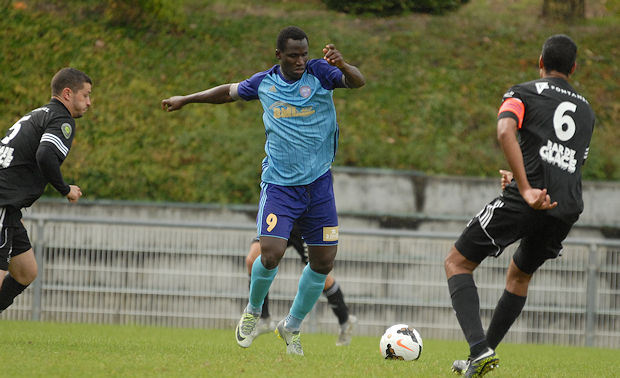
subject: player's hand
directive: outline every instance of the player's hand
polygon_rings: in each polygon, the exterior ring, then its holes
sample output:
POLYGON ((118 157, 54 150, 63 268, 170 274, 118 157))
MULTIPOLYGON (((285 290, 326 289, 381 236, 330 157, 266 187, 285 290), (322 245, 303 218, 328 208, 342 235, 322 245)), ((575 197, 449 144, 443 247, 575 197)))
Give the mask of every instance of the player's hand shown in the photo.
POLYGON ((536 210, 549 210, 554 208, 559 204, 556 202, 551 202, 550 197, 547 193, 547 189, 541 189, 531 188, 521 193, 524 199, 530 207, 536 210))
POLYGON ((183 100, 183 96, 175 96, 162 100, 161 104, 162 110, 165 110, 169 112, 181 109, 185 104, 183 100))
POLYGON ((74 203, 78 202, 79 198, 82 196, 82 192, 80 188, 78 186, 74 185, 69 185, 70 187, 70 191, 66 196, 69 202, 74 203))
POLYGON ((339 68, 343 68, 345 64, 344 59, 339 51, 335 47, 335 45, 331 44, 327 44, 323 50, 324 58, 330 65, 335 66, 339 68))
POLYGON ((512 181, 513 177, 513 175, 511 171, 504 170, 500 169, 499 172, 501 176, 501 187, 502 191, 505 190, 506 186, 512 181))

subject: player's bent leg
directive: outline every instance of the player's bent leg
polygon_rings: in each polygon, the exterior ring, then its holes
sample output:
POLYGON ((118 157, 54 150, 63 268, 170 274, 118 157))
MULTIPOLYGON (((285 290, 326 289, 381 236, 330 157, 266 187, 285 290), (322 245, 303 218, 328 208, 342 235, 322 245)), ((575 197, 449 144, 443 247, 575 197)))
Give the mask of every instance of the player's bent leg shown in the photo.
POLYGON ((529 274, 525 272, 518 268, 513 259, 511 259, 507 272, 506 279, 506 290, 516 295, 524 297, 527 296, 529 285, 533 274, 529 274))
POLYGON ((245 261, 247 270, 248 270, 248 274, 251 275, 252 270, 252 266, 254 262, 259 255, 261 255, 261 251, 259 242, 257 241, 253 241, 251 245, 247 256, 246 257, 245 261))
POLYGON ((333 268, 334 263, 337 252, 337 245, 324 245, 320 246, 309 246, 309 264, 313 271, 327 275, 330 273, 333 268))
POLYGON ((261 259, 263 264, 266 269, 273 269, 277 267, 284 254, 286 250, 287 244, 287 240, 281 238, 265 236, 260 236, 260 253, 261 259))
POLYGON ((472 274, 479 264, 468 259, 457 250, 453 245, 450 251, 444 261, 444 266, 446 273, 448 279, 454 275, 459 274, 472 274))
POLYGON ((528 274, 520 270, 512 258, 507 272, 506 287, 495 308, 486 336, 489 346, 495 350, 509 330, 520 314, 526 302, 529 283, 533 274, 528 274))
POLYGON ((277 272, 277 267, 280 260, 284 254, 286 247, 286 240, 272 237, 261 237, 260 243, 261 249, 261 255, 257 257, 252 266, 249 302, 237 325, 235 332, 236 342, 243 347, 249 347, 256 336, 255 328, 261 315, 264 299, 277 272), (262 263, 265 258, 268 262, 267 264, 262 263))
POLYGON ((339 285, 330 272, 327 276, 323 293, 327 297, 328 304, 338 319, 340 329, 338 338, 336 342, 336 346, 346 346, 350 344, 354 328, 357 323, 357 318, 353 315, 349 315, 349 310, 344 300, 344 296, 339 285))
POLYGON ((0 313, 13 303, 15 298, 25 290, 29 284, 33 282, 37 275, 38 269, 33 249, 28 250, 11 258, 8 269, 8 275, 5 270, 0 272, 3 278, 0 290, 0 313))
POLYGON ((336 254, 337 246, 332 245, 328 246, 315 246, 309 247, 309 255, 310 259, 309 264, 305 266, 299 281, 298 290, 288 315, 285 320, 280 322, 276 328, 276 334, 286 342, 287 348, 287 353, 301 355, 303 355, 299 333, 302 322, 307 314, 311 311, 321 294, 325 285, 327 275, 333 266, 333 261, 336 254), (315 268, 321 271, 313 270, 315 268))
POLYGON ((479 264, 470 260, 463 255, 453 246, 448 255, 445 261, 445 268, 448 279, 448 286, 453 308, 455 312, 457 319, 470 348, 470 356, 478 356, 489 347, 487 342, 480 317, 480 306, 478 292, 473 277, 473 271, 479 264))
MULTIPOLYGON (((269 295, 267 294, 264 299, 262 310, 260 317, 257 323, 253 332, 254 339, 255 338, 263 334, 273 332, 276 326, 275 322, 270 318, 268 302, 269 295)), ((248 271, 249 276, 251 277, 252 266, 257 257, 261 254, 259 240, 254 240, 251 244, 248 254, 245 260, 248 271)), ((251 284, 251 279, 250 280, 250 286, 251 284)))
POLYGON ((17 281, 23 285, 29 285, 36 279, 38 272, 38 267, 33 249, 32 248, 24 252, 12 257, 9 264, 9 274, 17 281))

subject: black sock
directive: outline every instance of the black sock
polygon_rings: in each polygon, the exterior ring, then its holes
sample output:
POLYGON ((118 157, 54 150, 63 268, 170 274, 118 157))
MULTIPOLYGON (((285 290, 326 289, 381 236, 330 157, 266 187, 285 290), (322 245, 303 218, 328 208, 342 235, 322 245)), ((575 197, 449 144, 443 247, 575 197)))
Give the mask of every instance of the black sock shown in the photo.
MULTIPOLYGON (((269 300, 268 296, 269 294, 268 292, 264 299, 264 302, 262 307, 262 311, 260 317, 263 319, 269 318, 270 317, 269 306, 269 300)), ((249 285, 250 287, 251 285, 251 280, 250 278, 249 285)))
POLYGON ((329 288, 323 291, 323 293, 327 298, 329 306, 331 307, 335 315, 337 316, 339 324, 344 324, 348 319, 348 309, 344 301, 343 294, 337 282, 333 282, 335 283, 329 288))
POLYGON ((18 282, 9 274, 7 274, 4 279, 2 285, 0 289, 0 312, 4 310, 10 306, 13 302, 15 297, 22 293, 29 285, 23 285, 18 282))
POLYGON ((490 347, 495 349, 499 344, 521 312, 525 304, 527 297, 522 297, 504 290, 502 295, 498 302, 493 314, 491 322, 488 329, 486 338, 490 347))
POLYGON ((269 294, 268 292, 264 299, 264 302, 262 308, 261 318, 266 319, 266 318, 270 318, 269 305, 269 294))
POLYGON ((480 311, 479 298, 472 274, 458 274, 448 278, 448 285, 452 301, 452 305, 456 313, 457 319, 463 331, 465 337, 470 347, 470 356, 474 357, 482 353, 488 346, 482 326, 480 316, 480 311))

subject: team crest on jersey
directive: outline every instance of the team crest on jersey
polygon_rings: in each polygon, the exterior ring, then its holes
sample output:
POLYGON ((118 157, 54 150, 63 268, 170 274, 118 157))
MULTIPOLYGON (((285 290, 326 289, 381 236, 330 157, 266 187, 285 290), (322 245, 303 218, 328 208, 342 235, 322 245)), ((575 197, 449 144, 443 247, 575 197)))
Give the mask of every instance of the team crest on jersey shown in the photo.
POLYGON ((311 88, 308 86, 301 86, 300 89, 300 95, 305 98, 309 97, 311 93, 311 88))
POLYGON ((68 139, 70 138, 72 132, 72 128, 70 124, 68 123, 63 123, 61 126, 61 130, 65 138, 68 139))

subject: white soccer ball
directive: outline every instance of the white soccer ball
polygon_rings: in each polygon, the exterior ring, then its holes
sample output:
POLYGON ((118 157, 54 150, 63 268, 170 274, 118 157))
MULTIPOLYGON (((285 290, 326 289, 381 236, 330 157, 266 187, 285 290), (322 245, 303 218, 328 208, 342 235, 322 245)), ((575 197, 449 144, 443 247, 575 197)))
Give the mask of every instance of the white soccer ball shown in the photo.
POLYGON ((409 361, 416 360, 420 357, 423 347, 423 342, 419 333, 416 329, 405 324, 398 324, 392 326, 387 329, 381 338, 380 343, 380 351, 385 359, 396 359, 409 361))

